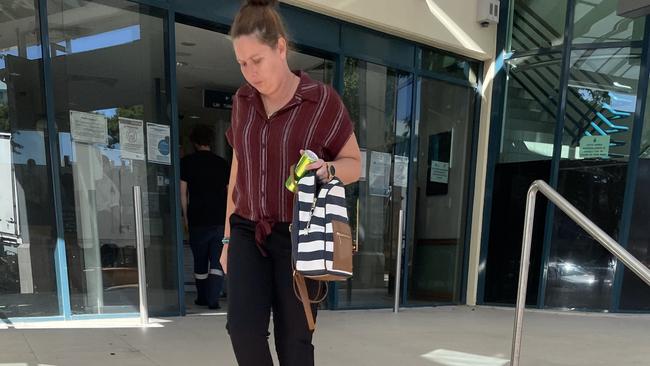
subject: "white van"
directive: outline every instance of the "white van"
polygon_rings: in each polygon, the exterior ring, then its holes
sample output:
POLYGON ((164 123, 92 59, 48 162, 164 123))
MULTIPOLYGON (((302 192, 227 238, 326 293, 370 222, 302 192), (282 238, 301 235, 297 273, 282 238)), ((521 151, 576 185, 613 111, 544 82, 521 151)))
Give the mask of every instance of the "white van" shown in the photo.
POLYGON ((19 244, 20 234, 20 228, 18 222, 18 205, 15 176, 12 161, 11 133, 0 133, 0 237, 3 243, 12 243, 19 244))

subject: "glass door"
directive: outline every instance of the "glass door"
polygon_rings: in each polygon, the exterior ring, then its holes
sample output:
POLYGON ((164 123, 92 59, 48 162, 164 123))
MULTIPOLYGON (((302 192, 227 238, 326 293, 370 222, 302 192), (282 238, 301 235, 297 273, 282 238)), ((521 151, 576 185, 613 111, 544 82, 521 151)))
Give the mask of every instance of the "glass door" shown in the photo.
POLYGON ((174 196, 170 183, 172 172, 171 157, 175 152, 170 140, 170 120, 167 88, 164 25, 162 16, 151 9, 128 1, 111 1, 47 0, 56 117, 60 155, 61 196, 72 314, 92 314, 138 312, 138 283, 134 219, 133 186, 141 186, 150 312, 177 312, 179 308, 177 288, 177 253, 173 212, 174 196))
POLYGON ((347 187, 349 215, 359 248, 354 259, 355 277, 338 287, 338 307, 388 307, 394 304, 394 285, 398 236, 398 212, 406 207, 406 192, 408 172, 408 158, 411 121, 413 79, 411 75, 390 69, 384 66, 349 58, 345 61, 343 98, 355 126, 355 130, 362 153, 362 176, 359 182, 347 187))
POLYGON ((417 169, 415 185, 414 228, 414 238, 409 248, 407 299, 411 304, 436 302, 449 303, 457 303, 461 301, 466 224, 472 144, 472 135, 476 97, 476 92, 474 88, 452 84, 441 81, 423 78, 419 81, 421 86, 417 169))
POLYGON ((0 6, 0 67, 0 319, 33 316, 55 316, 60 314, 57 280, 54 260, 56 248, 56 229, 52 190, 50 148, 48 142, 49 133, 45 116, 45 105, 39 23, 34 1, 19 2, 3 2, 0 6))

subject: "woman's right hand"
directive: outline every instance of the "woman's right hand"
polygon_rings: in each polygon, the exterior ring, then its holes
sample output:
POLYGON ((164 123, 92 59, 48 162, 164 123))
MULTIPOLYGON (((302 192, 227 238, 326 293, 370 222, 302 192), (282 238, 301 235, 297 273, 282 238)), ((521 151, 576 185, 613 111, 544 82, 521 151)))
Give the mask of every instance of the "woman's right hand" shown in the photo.
POLYGON ((227 274, 227 266, 228 250, 229 244, 224 244, 222 250, 220 258, 220 263, 222 267, 224 274, 227 274))

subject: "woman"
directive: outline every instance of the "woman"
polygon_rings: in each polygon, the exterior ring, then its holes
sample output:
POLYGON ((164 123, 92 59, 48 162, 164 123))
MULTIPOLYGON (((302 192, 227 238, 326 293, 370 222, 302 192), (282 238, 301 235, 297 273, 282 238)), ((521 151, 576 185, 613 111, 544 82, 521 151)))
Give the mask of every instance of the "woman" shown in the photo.
POLYGON ((309 166, 322 182, 327 182, 334 174, 346 184, 357 181, 360 174, 360 154, 349 116, 340 98, 332 88, 315 81, 302 72, 292 73, 287 62, 288 41, 282 21, 276 9, 277 1, 249 0, 239 11, 232 26, 231 35, 237 60, 247 84, 241 87, 234 98, 231 127, 226 134, 234 152, 229 186, 224 243, 221 262, 228 275, 228 329, 239 366, 264 366, 273 364, 268 343, 270 315, 273 311, 275 345, 281 365, 314 365, 314 350, 302 305, 294 294, 291 257, 291 241, 288 227, 292 217, 293 194, 284 187, 284 181, 290 174, 290 166, 298 161, 303 149, 313 150, 321 159, 309 166))

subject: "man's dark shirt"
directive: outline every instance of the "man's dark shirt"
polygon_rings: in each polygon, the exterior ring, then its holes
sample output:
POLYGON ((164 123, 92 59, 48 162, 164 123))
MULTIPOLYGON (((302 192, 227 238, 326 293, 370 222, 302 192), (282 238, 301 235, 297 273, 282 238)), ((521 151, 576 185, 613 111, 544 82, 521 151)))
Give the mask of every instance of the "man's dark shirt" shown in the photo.
POLYGON ((188 222, 190 227, 205 226, 224 225, 227 193, 227 188, 230 172, 229 164, 222 158, 209 151, 198 151, 181 159, 181 180, 187 182, 189 195, 188 210, 188 222))

